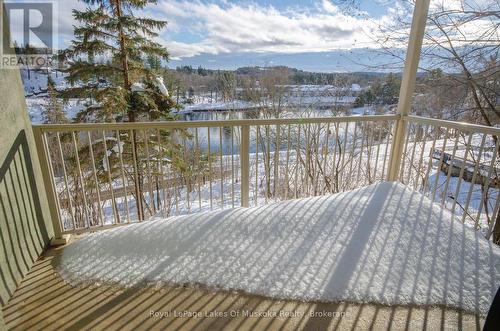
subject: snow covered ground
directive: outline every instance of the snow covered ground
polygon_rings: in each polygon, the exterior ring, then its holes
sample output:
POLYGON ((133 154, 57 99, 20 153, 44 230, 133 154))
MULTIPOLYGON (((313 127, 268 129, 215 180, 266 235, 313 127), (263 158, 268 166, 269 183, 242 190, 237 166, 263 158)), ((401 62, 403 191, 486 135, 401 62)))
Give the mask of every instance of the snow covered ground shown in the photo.
MULTIPOLYGON (((61 91, 71 86, 65 79, 67 74, 54 70, 50 72, 42 70, 22 70, 21 74, 23 81, 28 108, 29 115, 32 123, 42 123, 41 114, 47 103, 47 80, 50 75, 55 84, 56 90, 61 91)), ((336 104, 351 104, 357 99, 353 96, 338 97, 333 94, 339 90, 335 87, 330 85, 295 85, 289 87, 294 94, 285 98, 283 106, 308 108, 307 107, 317 108, 330 106, 336 104)), ((254 103, 242 100, 214 101, 211 94, 203 94, 192 97, 193 104, 186 104, 184 99, 179 100, 182 107, 180 110, 173 110, 172 113, 177 114, 188 114, 194 111, 242 111, 253 110, 262 108, 263 103, 254 103)), ((78 112, 84 109, 85 100, 78 100, 74 99, 67 102, 64 106, 68 119, 72 120, 78 112)), ((360 86, 354 83, 350 92, 359 92, 360 86)), ((168 93, 162 82, 160 89, 168 93)), ((137 83, 136 88, 141 86, 137 83)))
POLYGON ((62 90, 70 86, 66 81, 65 78, 68 75, 55 70, 53 70, 48 73, 44 70, 29 70, 29 74, 27 70, 21 70, 21 76, 23 83, 25 91, 26 96, 30 97, 38 95, 46 95, 48 77, 50 76, 54 83, 57 90, 62 90))
MULTIPOLYGON (((403 181, 411 187, 418 188, 437 203, 442 202, 446 209, 454 212, 464 222, 470 227, 475 228, 489 238, 493 225, 491 218, 495 215, 499 203, 498 198, 499 192, 498 188, 490 187, 486 196, 481 184, 473 184, 457 177, 449 176, 447 172, 439 171, 441 151, 445 151, 449 155, 453 155, 453 142, 448 139, 447 143, 442 139, 437 139, 435 145, 434 156, 429 165, 429 158, 432 148, 432 142, 427 142, 424 149, 422 142, 415 144, 410 142, 405 159, 405 170, 402 176, 403 181), (417 174, 418 160, 420 155, 424 156, 421 173, 417 174), (428 173, 428 179, 425 187, 422 178, 428 173), (413 155, 413 167, 409 167, 413 155), (488 207, 483 206, 485 200, 488 207)), ((474 134, 471 143, 471 147, 466 156, 466 143, 461 139, 458 144, 455 153, 455 160, 461 161, 466 160, 469 164, 474 165, 476 159, 483 168, 479 169, 469 165, 468 170, 477 174, 481 173, 485 176, 492 177, 488 172, 492 164, 493 151, 495 144, 491 136, 487 137, 484 151, 479 159, 478 153, 480 149, 482 134, 474 134)))
POLYGON ((248 209, 239 208, 156 220, 96 233, 83 238, 65 249, 58 269, 63 278, 72 284, 89 283, 97 284, 106 283, 130 286, 146 283, 187 284, 219 289, 236 290, 283 299, 334 301, 375 302, 386 304, 444 305, 474 312, 486 313, 496 291, 500 285, 500 248, 485 240, 480 234, 465 226, 446 211, 419 193, 397 183, 380 183, 352 191, 329 196, 286 201, 248 209))
MULTIPOLYGON (((223 101, 211 102, 209 98, 205 97, 206 98, 195 98, 195 102, 192 104, 185 104, 179 112, 204 111, 218 111, 241 110, 250 110, 263 108, 266 104, 265 102, 259 103, 254 103, 242 100, 223 101)), ((341 104, 349 105, 354 103, 357 97, 349 96, 340 97, 325 95, 308 95, 304 96, 285 96, 281 106, 304 108, 313 107, 311 108, 320 107, 329 107, 341 104)))
MULTIPOLYGON (((56 71, 47 72, 42 70, 30 70, 29 76, 27 70, 21 70, 21 75, 25 91, 28 114, 32 123, 37 124, 42 123, 42 112, 47 106, 48 101, 47 90, 47 85, 48 77, 50 76, 54 82, 56 90, 61 91, 70 86, 65 79, 66 74, 56 71)), ((84 109, 86 100, 74 99, 69 99, 63 106, 67 117, 70 121, 75 117, 78 112, 84 109)))
MULTIPOLYGON (((28 114, 32 123, 37 124, 43 122, 42 116, 42 112, 47 106, 48 99, 43 97, 33 97, 26 99, 28 110, 28 114)), ((64 105, 66 116, 69 120, 74 119, 78 112, 82 111, 85 107, 84 101, 77 99, 69 99, 64 105)))
POLYGON ((183 105, 183 107, 179 112, 204 111, 210 110, 213 111, 242 110, 257 109, 261 107, 260 105, 251 103, 246 101, 238 100, 223 102, 222 101, 216 102, 210 102, 206 100, 199 100, 202 102, 195 102, 197 103, 183 105))

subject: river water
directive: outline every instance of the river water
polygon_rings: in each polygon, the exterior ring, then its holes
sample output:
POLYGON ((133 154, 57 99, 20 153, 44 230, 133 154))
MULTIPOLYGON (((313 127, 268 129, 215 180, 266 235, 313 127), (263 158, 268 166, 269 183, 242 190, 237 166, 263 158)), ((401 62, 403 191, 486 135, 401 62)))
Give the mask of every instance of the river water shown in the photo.
MULTIPOLYGON (((183 114, 179 114, 179 120, 190 121, 218 121, 238 119, 248 119, 271 118, 260 110, 233 110, 231 111, 199 111, 183 114)), ((210 151, 214 153, 220 153, 222 148, 222 155, 227 155, 239 153, 239 128, 225 127, 212 127, 210 130, 210 151)), ((290 111, 280 112, 280 118, 315 117, 329 117, 355 115, 359 115, 364 111, 361 108, 344 110, 342 113, 324 109, 318 109, 298 111, 290 111)), ((203 151, 208 151, 209 128, 199 128, 196 130, 191 128, 189 131, 194 137, 197 131, 199 146, 203 151)), ((250 151, 252 153, 256 152, 255 128, 251 128, 250 151)), ((280 143, 280 151, 287 148, 286 134, 280 143)), ((260 134, 265 134, 265 130, 263 127, 260 134)), ((275 126, 269 131, 275 131, 275 126)), ((288 132, 282 131, 282 135, 288 132)), ((262 144, 259 150, 262 151, 262 144)), ((273 144, 270 149, 274 149, 273 144)))

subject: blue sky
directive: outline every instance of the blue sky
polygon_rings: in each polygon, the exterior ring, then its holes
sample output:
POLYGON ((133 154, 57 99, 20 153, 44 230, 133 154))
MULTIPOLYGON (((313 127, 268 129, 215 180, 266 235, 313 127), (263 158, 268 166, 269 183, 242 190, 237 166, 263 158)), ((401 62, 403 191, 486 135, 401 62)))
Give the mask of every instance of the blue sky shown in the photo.
MULTIPOLYGON (((395 27, 400 18, 407 22, 411 20, 414 0, 275 0, 271 1, 259 0, 232 1, 228 0, 157 0, 157 4, 148 6, 140 15, 168 21, 168 27, 161 31, 156 41, 164 45, 170 53, 169 67, 184 65, 201 66, 213 69, 233 69, 244 66, 270 66, 283 65, 310 71, 335 72, 358 71, 379 71, 382 64, 391 63, 391 71, 401 70, 406 44, 404 40, 388 44, 386 35, 380 27, 393 26, 401 36, 408 36, 408 27, 395 27), (398 59, 380 53, 382 43, 398 55, 398 59), (359 8, 341 6, 346 2, 359 3, 359 8)), ((53 1, 57 8, 55 21, 58 31, 59 48, 66 48, 73 38, 73 27, 76 23, 72 16, 72 9, 83 10, 86 6, 79 0, 4 0, 10 2, 53 1)), ((430 10, 460 11, 469 8, 486 8, 497 11, 499 0, 431 0, 430 10)), ((461 27, 461 31, 450 32, 456 40, 456 47, 461 47, 462 31, 467 35, 467 39, 483 38, 484 31, 490 28, 493 23, 486 21, 476 20, 461 27)), ((22 14, 11 22, 11 31, 22 26, 22 14)))
MULTIPOLYGON (((160 0, 158 6, 147 11, 148 15, 169 21, 169 27, 162 33, 161 38, 171 52, 170 66, 187 65, 215 68, 234 68, 242 66, 254 66, 285 65, 307 70, 331 72, 338 71, 368 70, 361 62, 370 58, 366 56, 369 50, 378 50, 379 44, 375 41, 381 38, 379 34, 379 26, 390 21, 402 10, 399 1, 385 0, 359 1, 360 8, 348 11, 333 0, 312 0, 296 1, 286 0, 266 1, 262 0, 242 1, 209 0, 201 1, 169 0, 160 0)), ((377 58, 386 63, 389 59, 373 54, 370 59, 377 58)))
MULTIPOLYGON (((377 59, 383 62, 389 59, 375 55, 379 45, 375 40, 380 38, 379 25, 392 21, 394 16, 401 13, 400 0, 358 0, 360 5, 359 9, 346 11, 339 3, 343 0, 304 0, 300 1, 282 0, 267 1, 259 0, 230 1, 226 0, 158 0, 158 4, 145 10, 144 15, 168 21, 168 27, 160 33, 158 41, 165 45, 171 54, 169 66, 188 65, 212 68, 231 69, 243 66, 255 66, 285 65, 307 70, 332 72, 337 71, 357 71, 367 69, 362 62, 367 60, 370 65, 377 59)), ((55 0, 58 6, 56 23, 59 31, 59 48, 67 47, 71 39, 74 21, 71 14, 72 9, 83 9, 84 5, 77 0, 55 0)))

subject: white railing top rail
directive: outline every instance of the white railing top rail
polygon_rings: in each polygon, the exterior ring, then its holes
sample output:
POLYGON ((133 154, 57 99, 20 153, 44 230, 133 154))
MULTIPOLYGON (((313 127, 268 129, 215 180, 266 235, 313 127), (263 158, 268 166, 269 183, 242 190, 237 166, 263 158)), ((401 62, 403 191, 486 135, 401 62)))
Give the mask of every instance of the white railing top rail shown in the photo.
POLYGON ((500 128, 481 125, 472 124, 464 122, 460 122, 438 119, 424 117, 418 116, 411 115, 407 116, 403 116, 403 120, 408 121, 414 123, 426 124, 448 128, 457 129, 468 132, 488 134, 496 136, 500 135, 500 128))
POLYGON ((207 121, 166 121, 144 122, 94 123, 45 124, 34 124, 33 128, 43 131, 57 131, 61 132, 68 131, 91 130, 120 130, 143 129, 175 129, 205 127, 240 126, 290 125, 299 124, 334 123, 356 122, 385 121, 397 120, 401 117, 403 120, 414 123, 427 124, 449 128, 459 129, 469 132, 474 132, 495 135, 500 135, 500 128, 454 121, 412 115, 406 116, 402 116, 395 114, 390 114, 386 115, 370 115, 350 116, 328 117, 304 118, 255 119, 239 119, 207 121))
POLYGON ((302 118, 257 119, 246 119, 242 120, 238 119, 233 120, 209 121, 166 121, 144 122, 97 123, 82 123, 60 124, 35 124, 32 128, 44 131, 56 131, 60 132, 67 131, 76 131, 83 130, 87 131, 96 130, 122 130, 145 129, 177 129, 203 127, 240 126, 286 125, 305 124, 332 123, 359 122, 390 121, 399 119, 400 115, 393 114, 389 115, 368 115, 352 116, 330 117, 302 118))

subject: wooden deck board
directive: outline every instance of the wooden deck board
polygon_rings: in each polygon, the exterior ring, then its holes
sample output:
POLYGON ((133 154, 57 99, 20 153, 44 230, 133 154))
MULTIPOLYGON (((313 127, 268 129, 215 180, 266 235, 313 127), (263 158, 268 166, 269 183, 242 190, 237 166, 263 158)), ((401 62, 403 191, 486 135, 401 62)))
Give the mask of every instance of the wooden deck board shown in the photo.
POLYGON ((106 286, 94 287, 73 287, 65 283, 55 270, 57 256, 63 251, 60 249, 48 251, 33 267, 3 310, 5 322, 8 328, 14 330, 218 330, 397 330, 431 330, 444 329, 479 330, 484 321, 480 317, 441 307, 429 307, 387 306, 372 304, 332 303, 313 303, 272 300, 267 298, 239 293, 219 291, 215 292, 197 288, 164 288, 158 289, 141 287, 125 289, 106 286), (194 317, 173 316, 175 311, 178 315, 187 312, 198 314, 194 317), (170 313, 169 317, 160 317, 159 313, 170 313), (234 318, 229 314, 238 314, 234 318))

